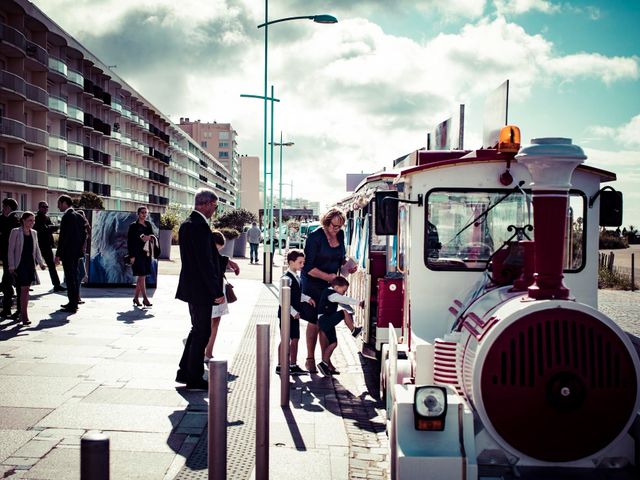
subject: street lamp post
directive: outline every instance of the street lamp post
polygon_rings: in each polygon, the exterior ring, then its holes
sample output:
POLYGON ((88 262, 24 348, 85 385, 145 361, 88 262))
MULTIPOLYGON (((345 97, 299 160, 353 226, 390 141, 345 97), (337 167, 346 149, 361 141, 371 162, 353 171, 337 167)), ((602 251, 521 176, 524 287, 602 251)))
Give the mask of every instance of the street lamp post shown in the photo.
MULTIPOLYGON (((320 15, 299 16, 287 17, 270 21, 268 17, 268 0, 265 0, 265 20, 263 24, 258 25, 258 28, 264 28, 264 124, 263 147, 263 156, 265 164, 265 173, 266 171, 267 141, 267 106, 268 98, 267 94, 268 80, 268 25, 294 20, 305 19, 311 20, 317 23, 326 24, 337 23, 337 19, 333 16, 324 14, 320 15)), ((264 258, 263 283, 268 284, 272 283, 272 257, 270 247, 273 243, 273 231, 271 222, 269 233, 270 246, 265 241, 264 258)), ((265 202, 267 193, 266 178, 265 174, 264 192, 265 202)), ((271 147, 271 164, 273 167, 273 144, 271 147)), ((270 181, 273 181, 273 173, 270 181)), ((266 203, 265 205, 265 215, 266 213, 266 203)))
POLYGON ((280 256, 282 253, 282 228, 281 230, 282 222, 282 160, 282 147, 285 146, 289 147, 294 145, 294 142, 284 142, 283 144, 282 137, 282 130, 280 133, 280 143, 269 142, 273 146, 279 146, 279 212, 278 235, 279 244, 278 242, 278 252, 280 256))

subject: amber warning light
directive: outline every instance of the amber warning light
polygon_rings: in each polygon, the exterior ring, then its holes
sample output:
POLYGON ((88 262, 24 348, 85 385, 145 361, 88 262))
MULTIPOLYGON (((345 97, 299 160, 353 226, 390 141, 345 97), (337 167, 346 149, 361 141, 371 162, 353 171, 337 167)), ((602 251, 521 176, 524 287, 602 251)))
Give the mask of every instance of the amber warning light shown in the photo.
POLYGON ((519 127, 512 125, 507 125, 502 127, 499 135, 498 148, 498 152, 516 152, 519 150, 521 143, 521 136, 519 127))

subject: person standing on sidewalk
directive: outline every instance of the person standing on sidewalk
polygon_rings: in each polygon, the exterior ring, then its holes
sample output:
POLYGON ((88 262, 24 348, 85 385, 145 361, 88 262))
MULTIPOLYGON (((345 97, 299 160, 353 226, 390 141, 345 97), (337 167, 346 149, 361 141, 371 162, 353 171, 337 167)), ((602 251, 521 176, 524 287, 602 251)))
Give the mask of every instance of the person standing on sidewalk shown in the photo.
POLYGON ((144 250, 145 245, 153 235, 153 229, 151 223, 147 220, 148 214, 148 210, 146 206, 142 206, 137 209, 137 220, 129 225, 127 239, 127 247, 132 269, 133 275, 137 277, 133 300, 134 307, 140 307, 143 305, 147 307, 153 306, 147 297, 146 284, 146 277, 151 273, 152 253, 144 250), (142 305, 139 300, 140 294, 142 297, 142 305))
POLYGON ((34 230, 38 231, 38 238, 40 250, 43 258, 46 263, 52 283, 54 292, 59 292, 66 291, 66 288, 62 287, 56 268, 54 260, 53 249, 54 244, 53 235, 58 229, 58 226, 54 225, 47 213, 48 213, 49 206, 46 201, 40 201, 38 207, 38 212, 36 212, 34 230))
POLYGON ((37 232, 33 228, 35 221, 35 216, 30 210, 23 213, 20 221, 21 226, 12 230, 9 238, 8 259, 8 265, 10 273, 15 276, 16 289, 21 321, 23 325, 30 325, 31 323, 28 314, 29 290, 30 286, 34 283, 39 283, 35 267, 36 263, 44 270, 46 265, 43 259, 39 248, 37 232))
POLYGON ((253 222, 251 228, 247 232, 247 240, 249 244, 250 248, 250 264, 258 264, 258 250, 261 239, 261 231, 256 222, 253 222))
POLYGON ((69 313, 77 313, 79 298, 78 267, 79 260, 83 255, 83 246, 86 238, 85 221, 72 207, 72 199, 67 195, 61 195, 58 199, 57 205, 60 211, 64 213, 61 220, 58 246, 54 260, 56 265, 62 262, 67 288, 68 303, 61 306, 63 311, 69 313))
POLYGON ((20 307, 19 302, 16 308, 16 311, 12 316, 11 311, 12 301, 14 296, 13 291, 14 280, 12 275, 9 271, 8 260, 8 253, 9 237, 12 230, 21 226, 15 211, 18 207, 16 200, 12 198, 5 198, 2 202, 2 215, 0 215, 0 258, 2 259, 3 269, 1 288, 3 294, 2 309, 0 312, 0 317, 9 317, 15 320, 19 319, 20 311, 20 307))
POLYGON ((220 266, 220 255, 214 244, 213 234, 209 226, 209 220, 217 209, 218 196, 211 189, 201 189, 196 192, 194 210, 181 225, 179 231, 179 243, 181 259, 181 268, 176 298, 188 303, 191 320, 191 328, 186 340, 176 377, 176 382, 185 383, 188 390, 208 390, 208 382, 203 379, 205 348, 211 335, 211 322, 213 305, 223 303, 225 299, 222 287, 222 272, 220 266))

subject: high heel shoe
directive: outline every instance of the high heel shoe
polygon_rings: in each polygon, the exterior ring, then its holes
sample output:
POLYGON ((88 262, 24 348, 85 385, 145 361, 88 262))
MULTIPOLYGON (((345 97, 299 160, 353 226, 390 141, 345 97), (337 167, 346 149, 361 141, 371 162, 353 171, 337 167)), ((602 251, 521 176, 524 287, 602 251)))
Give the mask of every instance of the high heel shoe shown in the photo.
POLYGON ((317 369, 316 365, 315 360, 314 358, 307 358, 305 362, 305 367, 309 373, 317 373, 317 369))
POLYGON ((143 300, 143 305, 149 307, 153 305, 149 300, 143 300))
POLYGON ((133 299, 133 305, 137 307, 141 307, 142 305, 139 301, 138 299, 133 299))

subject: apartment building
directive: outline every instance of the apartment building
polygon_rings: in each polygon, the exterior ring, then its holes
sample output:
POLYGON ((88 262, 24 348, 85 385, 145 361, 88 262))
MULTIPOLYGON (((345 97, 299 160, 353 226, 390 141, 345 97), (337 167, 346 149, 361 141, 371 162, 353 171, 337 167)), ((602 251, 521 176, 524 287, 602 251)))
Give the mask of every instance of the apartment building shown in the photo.
POLYGON ((196 190, 201 187, 210 187, 219 195, 221 204, 236 207, 237 184, 231 171, 177 125, 31 3, 25 0, 1 0, 0 5, 0 196, 16 198, 21 209, 36 209, 38 202, 44 199, 53 204, 61 193, 77 196, 86 191, 100 195, 107 209, 131 211, 146 204, 152 212, 162 212, 169 203, 191 208, 196 190))

